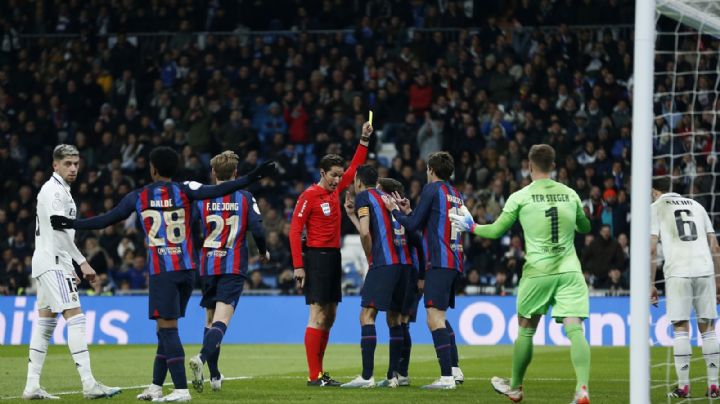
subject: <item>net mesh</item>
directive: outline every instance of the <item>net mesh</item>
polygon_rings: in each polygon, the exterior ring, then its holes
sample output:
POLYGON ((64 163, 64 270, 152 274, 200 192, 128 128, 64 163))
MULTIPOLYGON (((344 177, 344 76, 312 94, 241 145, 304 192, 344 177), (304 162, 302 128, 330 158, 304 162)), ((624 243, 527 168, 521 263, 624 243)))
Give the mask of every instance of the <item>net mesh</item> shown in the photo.
MULTIPOLYGON (((670 178, 671 191, 696 200, 704 206, 716 229, 720 224, 720 175, 718 135, 720 106, 720 1, 658 1, 658 18, 656 26, 654 93, 653 178, 670 178)), ((651 352, 651 394, 653 398, 664 397, 677 383, 674 357, 672 325, 665 316, 666 301, 663 295, 665 285, 662 272, 662 256, 660 252, 656 285, 661 293, 659 307, 652 309, 651 342, 654 347, 651 352)), ((690 366, 690 379, 694 397, 705 398, 706 365, 703 356, 697 347, 703 343, 694 317, 690 329, 691 344, 694 348, 690 366)), ((692 301, 696 296, 689 295, 682 298, 692 301)), ((667 402, 675 402, 668 397, 667 402)))

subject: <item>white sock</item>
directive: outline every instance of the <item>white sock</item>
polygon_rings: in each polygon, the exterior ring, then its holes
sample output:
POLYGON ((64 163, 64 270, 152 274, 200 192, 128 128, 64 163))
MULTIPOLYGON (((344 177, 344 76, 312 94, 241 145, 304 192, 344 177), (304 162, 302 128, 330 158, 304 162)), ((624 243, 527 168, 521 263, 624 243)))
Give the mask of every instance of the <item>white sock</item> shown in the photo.
POLYGON ((692 353, 688 332, 676 331, 674 334, 673 347, 674 345, 674 359, 676 371, 678 379, 678 388, 682 389, 685 386, 689 385, 690 361, 692 353))
POLYGON ((43 318, 41 317, 37 319, 36 325, 32 333, 29 349, 29 358, 26 385, 25 389, 29 391, 33 390, 39 386, 39 382, 47 352, 50 339, 56 326, 57 322, 57 318, 43 318))
POLYGON ((85 315, 81 313, 68 319, 67 321, 68 341, 68 346, 74 361, 84 387, 90 387, 95 381, 91 370, 89 353, 86 340, 86 320, 85 315))
POLYGON ((720 349, 716 335, 714 331, 709 331, 702 334, 702 339, 703 343, 702 350, 703 356, 705 360, 707 368, 708 386, 714 385, 718 386, 718 366, 720 366, 720 349))

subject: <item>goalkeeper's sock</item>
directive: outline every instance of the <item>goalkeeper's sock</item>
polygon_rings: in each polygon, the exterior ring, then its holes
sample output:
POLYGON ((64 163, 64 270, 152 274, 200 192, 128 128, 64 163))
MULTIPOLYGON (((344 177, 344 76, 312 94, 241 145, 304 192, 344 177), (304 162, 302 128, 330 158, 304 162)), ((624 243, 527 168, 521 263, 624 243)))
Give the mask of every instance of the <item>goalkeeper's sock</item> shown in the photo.
POLYGON ((91 369, 90 360, 86 337, 86 318, 84 314, 80 313, 68 319, 67 320, 68 346, 79 374, 84 388, 92 386, 95 382, 91 369))
POLYGON ((398 364, 401 356, 404 343, 403 330, 402 326, 393 326, 395 327, 390 327, 389 332, 390 337, 389 342, 389 364, 387 374, 387 379, 389 380, 395 377, 395 373, 398 372, 398 364))
POLYGON ((57 323, 57 318, 41 318, 37 320, 35 328, 33 330, 29 347, 29 358, 26 385, 26 390, 31 391, 38 387, 42 371, 48 348, 49 342, 57 323))
POLYGON ((452 371, 450 349, 451 347, 448 333, 446 328, 440 328, 432 331, 432 336, 441 371, 441 376, 452 376, 452 371))
POLYGON ((445 323, 447 331, 448 329, 448 334, 450 339, 451 347, 450 354, 451 352, 451 363, 452 367, 459 367, 459 359, 454 330, 453 329, 448 321, 446 319, 445 323))
POLYGON ((165 350, 167 358, 167 366, 172 378, 175 389, 187 389, 187 381, 184 363, 184 350, 178 332, 178 328, 161 328, 159 332, 161 336, 163 346, 165 350))
POLYGON ((203 341, 203 345, 201 349, 200 354, 201 360, 205 363, 209 357, 213 355, 216 349, 218 349, 221 343, 225 333, 227 329, 227 325, 224 323, 219 321, 215 321, 208 330, 204 337, 203 341))
POLYGON ((361 340, 362 370, 362 378, 366 380, 370 379, 373 375, 374 369, 374 356, 377 342, 376 335, 376 329, 375 324, 370 324, 361 326, 361 340))
POLYGON ((167 366, 167 358, 162 341, 159 331, 157 334, 158 342, 156 354, 153 367, 153 379, 152 384, 158 386, 163 386, 165 381, 168 369, 167 366))
POLYGON ((702 344, 703 342, 702 350, 703 356, 705 360, 707 369, 707 386, 718 385, 718 366, 720 366, 720 349, 715 331, 711 330, 702 334, 702 344))
POLYGON ((409 368, 410 357, 412 346, 412 342, 409 330, 409 323, 402 323, 403 339, 403 345, 401 353, 401 357, 398 364, 398 373, 403 376, 407 377, 409 368))
POLYGON ((674 333, 673 346, 674 360, 678 381, 678 388, 682 389, 685 386, 689 385, 690 361, 692 352, 689 337, 689 333, 685 331, 675 331, 674 333))
POLYGON ((309 380, 313 381, 317 379, 322 370, 322 367, 320 357, 321 335, 322 330, 310 327, 306 327, 306 330, 304 339, 304 343, 306 351, 306 356, 308 364, 309 380))
POLYGON ((515 389, 522 385, 525 374, 528 367, 531 362, 533 354, 533 337, 536 331, 536 328, 519 327, 518 335, 513 347, 512 368, 511 388, 515 389))
POLYGON ((571 343, 571 359, 576 375, 576 391, 581 391, 583 388, 587 390, 588 386, 590 370, 590 347, 584 335, 582 324, 569 324, 564 326, 566 334, 571 343))
MULTIPOLYGON (((221 346, 218 346, 216 350, 207 358, 207 363, 211 379, 219 379, 221 376, 218 365, 221 346)), ((208 333, 209 328, 205 327, 204 330, 204 335, 208 333)))

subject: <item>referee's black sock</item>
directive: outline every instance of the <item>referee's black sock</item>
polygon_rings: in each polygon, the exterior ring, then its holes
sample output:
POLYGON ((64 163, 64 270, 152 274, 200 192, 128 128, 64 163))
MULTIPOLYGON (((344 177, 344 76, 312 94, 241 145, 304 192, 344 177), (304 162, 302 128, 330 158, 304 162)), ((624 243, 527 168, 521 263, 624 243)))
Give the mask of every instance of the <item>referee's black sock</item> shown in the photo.
POLYGON ((452 376, 452 371, 450 349, 451 347, 448 333, 446 328, 440 328, 433 331, 432 332, 433 341, 441 370, 441 376, 452 376))
POLYGON ((389 343, 389 365, 387 373, 387 380, 392 379, 398 371, 398 363, 402 354, 402 350, 404 345, 403 329, 402 326, 389 327, 390 338, 389 343))
POLYGON ((361 328, 361 348, 363 369, 362 374, 363 379, 368 380, 373 376, 374 366, 374 355, 377 343, 375 323, 368 325, 363 325, 361 328))
POLYGON ((448 331, 451 347, 450 351, 451 359, 451 367, 459 367, 459 359, 454 330, 453 329, 448 321, 446 320, 445 324, 448 331))
POLYGON ((161 336, 162 342, 167 358, 167 366, 171 375, 175 389, 187 389, 187 381, 184 363, 184 351, 178 332, 178 328, 161 328, 159 332, 161 336))
POLYGON ((166 378, 168 368, 167 367, 167 357, 163 345, 161 336, 159 332, 157 333, 158 343, 153 369, 153 379, 152 384, 159 386, 163 386, 166 378))
POLYGON ((412 342, 409 330, 409 323, 404 323, 401 325, 403 333, 403 345, 401 353, 401 357, 398 363, 398 373, 402 376, 407 377, 408 373, 412 343, 412 342))

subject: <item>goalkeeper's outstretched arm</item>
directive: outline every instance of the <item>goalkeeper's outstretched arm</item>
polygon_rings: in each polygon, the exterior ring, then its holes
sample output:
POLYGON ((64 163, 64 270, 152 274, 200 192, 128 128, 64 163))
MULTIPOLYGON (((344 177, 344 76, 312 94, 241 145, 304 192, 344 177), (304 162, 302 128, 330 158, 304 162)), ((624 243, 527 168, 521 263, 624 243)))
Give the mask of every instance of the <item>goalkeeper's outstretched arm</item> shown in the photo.
POLYGON ((480 225, 474 222, 473 217, 468 213, 461 215, 450 214, 453 225, 463 231, 470 232, 475 235, 486 238, 495 239, 502 237, 512 226, 516 220, 516 216, 503 211, 496 221, 494 223, 487 225, 480 225))

